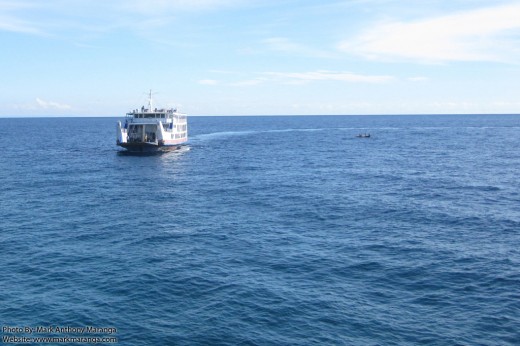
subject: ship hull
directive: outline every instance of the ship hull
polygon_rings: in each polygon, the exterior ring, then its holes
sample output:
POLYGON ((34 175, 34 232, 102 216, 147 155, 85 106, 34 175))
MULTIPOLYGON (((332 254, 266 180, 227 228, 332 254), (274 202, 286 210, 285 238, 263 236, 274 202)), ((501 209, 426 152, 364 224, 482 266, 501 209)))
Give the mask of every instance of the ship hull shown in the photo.
POLYGON ((162 152, 178 150, 182 148, 185 145, 181 143, 175 144, 165 144, 157 143, 159 144, 151 143, 143 143, 139 142, 137 143, 118 143, 118 145, 124 148, 128 151, 135 152, 162 152))

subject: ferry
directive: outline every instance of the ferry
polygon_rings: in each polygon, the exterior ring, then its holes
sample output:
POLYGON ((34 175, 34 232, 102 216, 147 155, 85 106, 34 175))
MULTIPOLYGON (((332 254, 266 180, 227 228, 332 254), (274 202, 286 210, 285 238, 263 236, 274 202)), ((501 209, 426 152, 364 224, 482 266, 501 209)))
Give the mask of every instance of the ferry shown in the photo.
POLYGON ((165 151, 180 149, 184 143, 188 142, 188 136, 187 115, 176 110, 178 109, 161 109, 153 108, 152 93, 150 90, 148 102, 148 108, 142 107, 127 113, 123 124, 118 120, 117 127, 117 145, 129 150, 127 151, 142 152, 165 151))

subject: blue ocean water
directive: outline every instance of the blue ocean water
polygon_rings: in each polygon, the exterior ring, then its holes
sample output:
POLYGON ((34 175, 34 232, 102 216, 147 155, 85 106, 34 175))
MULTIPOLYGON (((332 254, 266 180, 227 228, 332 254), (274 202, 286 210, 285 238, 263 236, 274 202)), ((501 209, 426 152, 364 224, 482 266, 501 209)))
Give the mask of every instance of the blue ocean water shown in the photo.
POLYGON ((190 117, 190 146, 179 152, 144 156, 124 155, 115 144, 115 118, 56 118, 0 119, 0 269, 0 325, 5 326, 80 326, 115 327, 119 345, 520 345, 520 116, 505 115, 410 116, 190 117), (354 137, 366 131, 372 135, 367 139, 354 137))

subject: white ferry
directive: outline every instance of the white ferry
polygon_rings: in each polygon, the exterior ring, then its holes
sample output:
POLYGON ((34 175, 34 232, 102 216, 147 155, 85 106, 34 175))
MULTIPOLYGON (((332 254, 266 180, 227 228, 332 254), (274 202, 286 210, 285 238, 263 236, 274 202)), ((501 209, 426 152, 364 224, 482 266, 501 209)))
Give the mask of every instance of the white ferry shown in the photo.
POLYGON ((180 149, 182 144, 188 142, 187 115, 179 112, 175 109, 161 109, 153 108, 152 97, 152 92, 150 91, 148 104, 148 108, 143 107, 133 110, 126 114, 126 118, 123 126, 119 120, 117 126, 117 145, 132 151, 142 152, 147 151, 162 151, 180 149))

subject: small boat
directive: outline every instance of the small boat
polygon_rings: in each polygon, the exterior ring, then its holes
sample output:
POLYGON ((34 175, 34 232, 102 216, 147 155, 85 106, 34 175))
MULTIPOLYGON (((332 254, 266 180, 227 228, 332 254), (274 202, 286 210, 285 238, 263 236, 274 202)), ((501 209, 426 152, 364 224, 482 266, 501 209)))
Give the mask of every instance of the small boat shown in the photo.
POLYGON ((188 141, 187 115, 179 112, 175 109, 161 109, 153 108, 152 93, 151 90, 149 94, 148 108, 142 107, 127 113, 124 125, 118 120, 117 127, 117 136, 116 141, 117 145, 134 152, 143 152, 166 151, 180 149, 182 145, 188 141))
POLYGON ((370 138, 370 134, 368 133, 364 133, 356 135, 357 138, 370 138))

